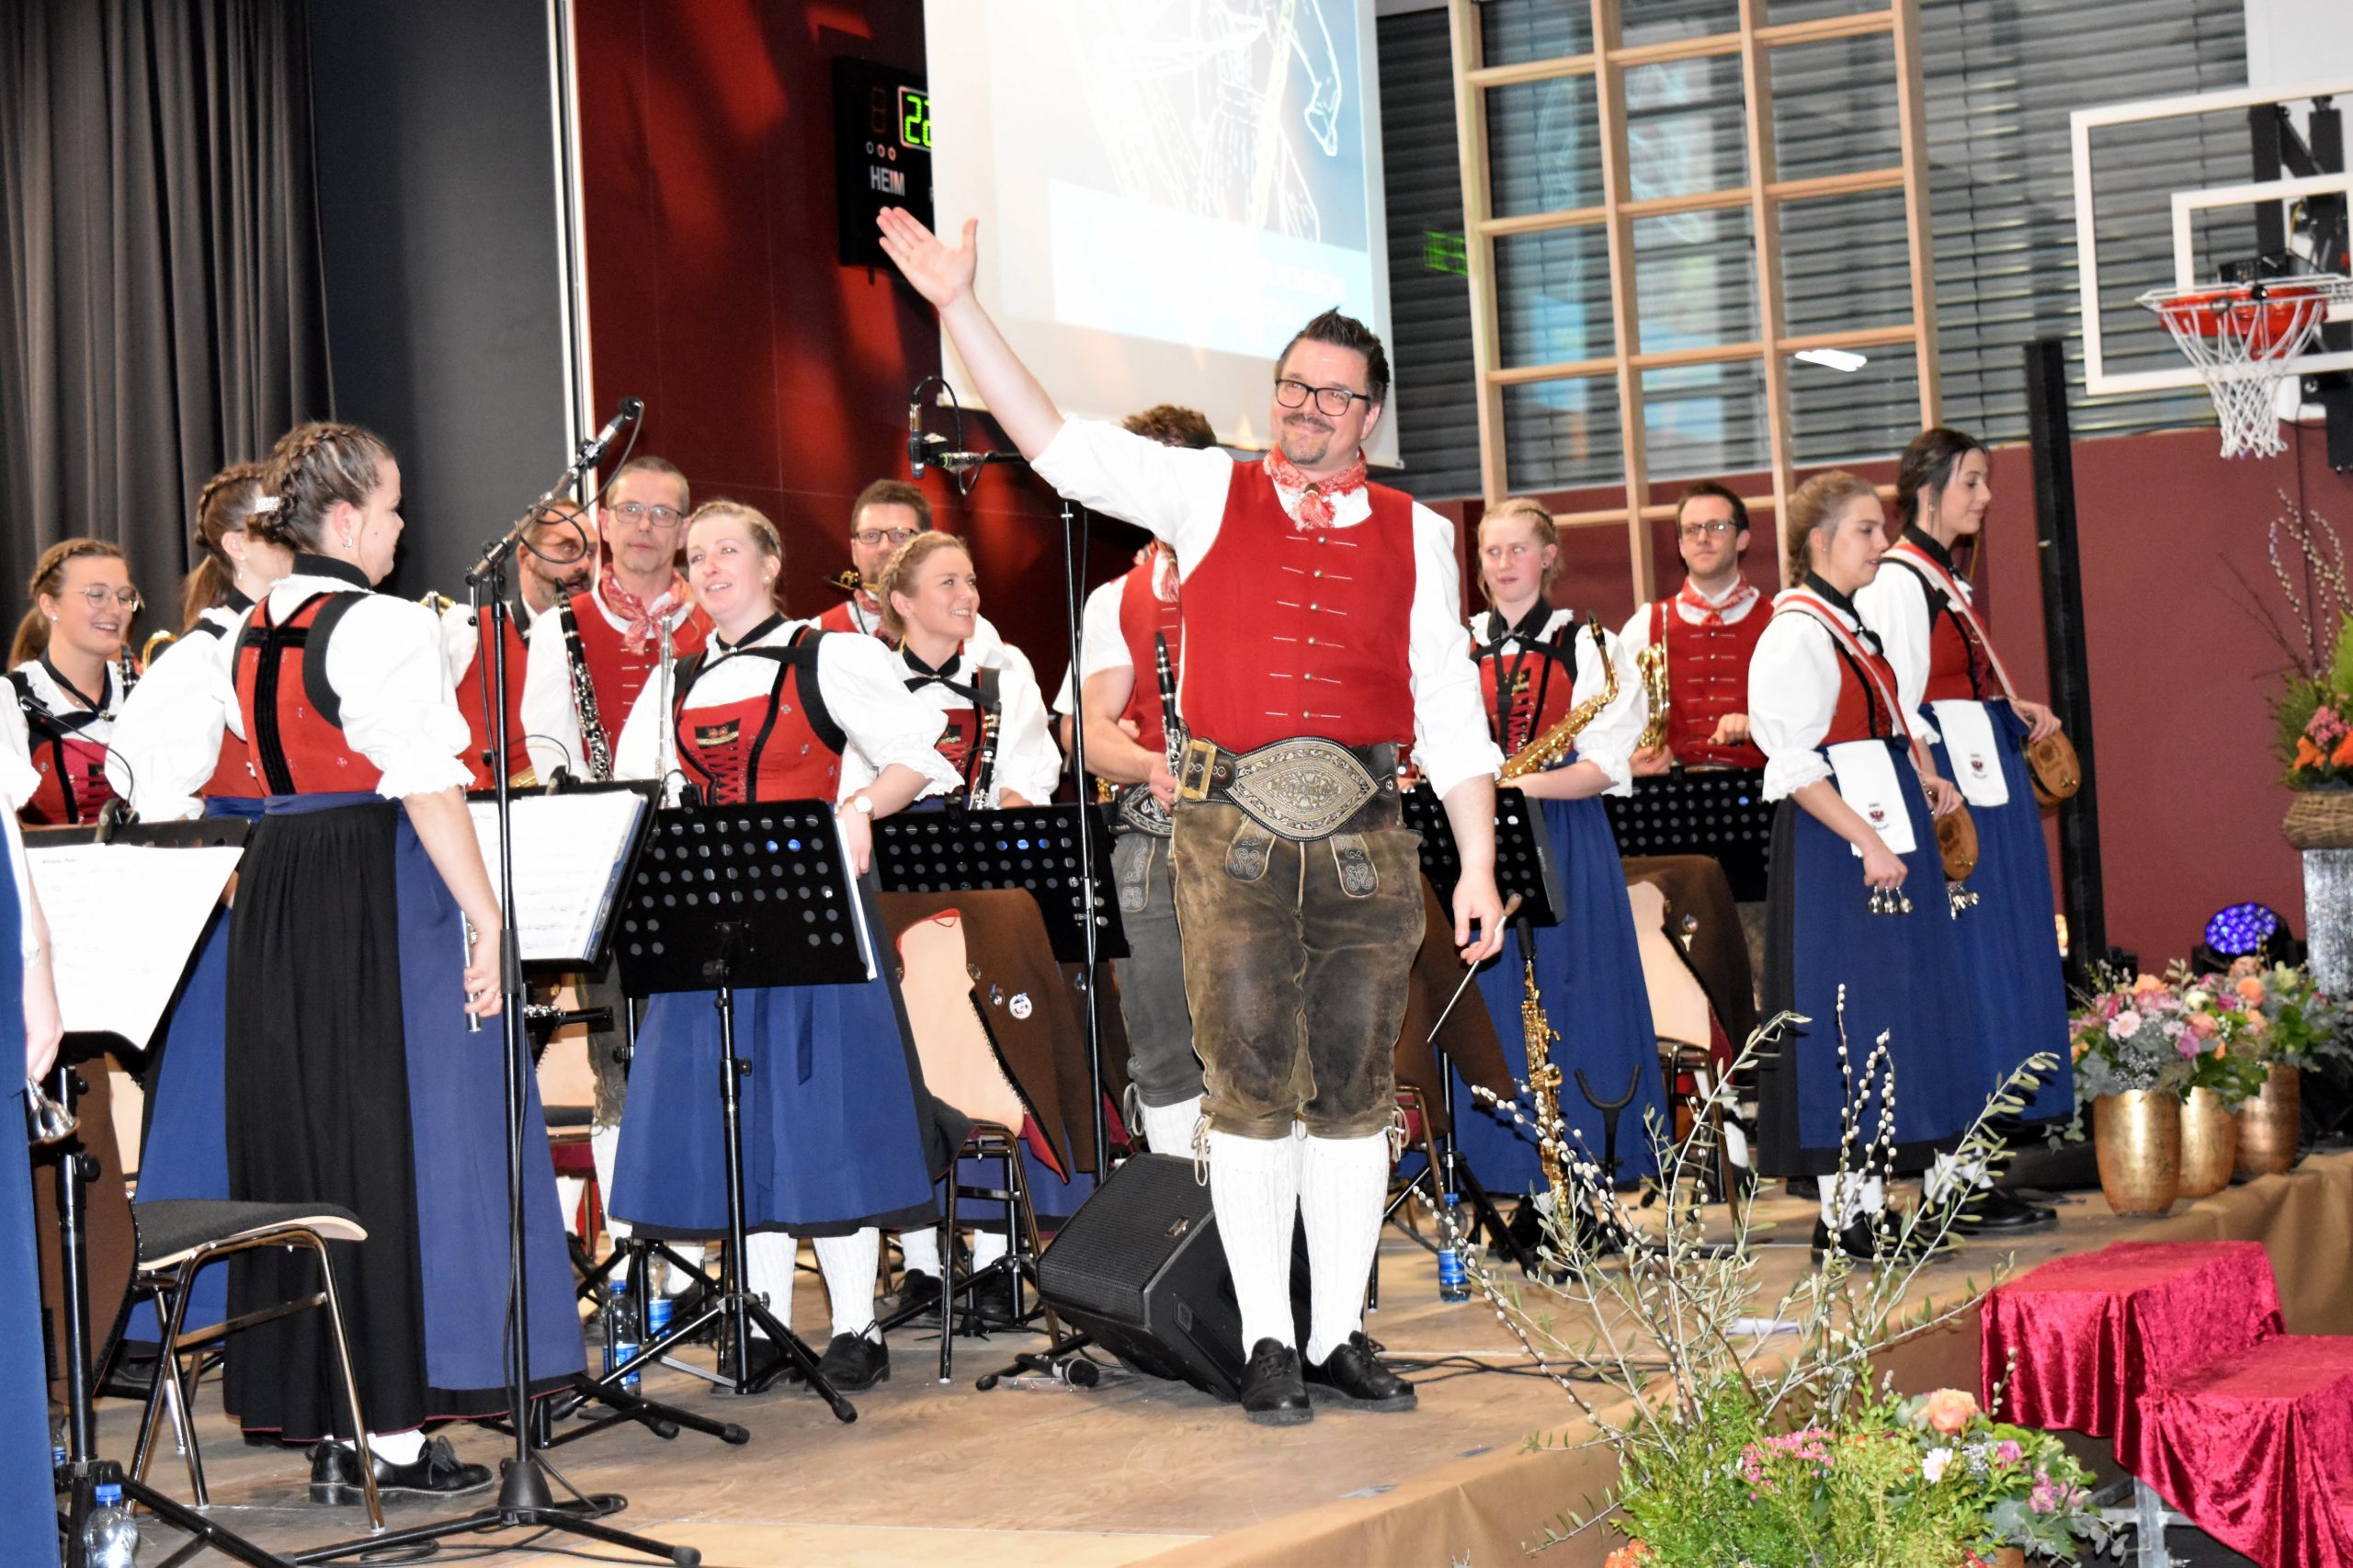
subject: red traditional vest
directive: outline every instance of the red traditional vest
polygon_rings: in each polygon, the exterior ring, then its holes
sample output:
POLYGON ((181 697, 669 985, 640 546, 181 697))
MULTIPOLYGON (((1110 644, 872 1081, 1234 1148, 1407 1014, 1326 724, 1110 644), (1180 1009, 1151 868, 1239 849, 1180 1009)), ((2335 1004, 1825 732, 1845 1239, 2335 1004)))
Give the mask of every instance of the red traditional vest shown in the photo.
POLYGON ((254 764, 267 795, 311 794, 371 790, 381 779, 381 770, 347 743, 339 722, 339 700, 325 678, 326 644, 341 617, 366 597, 363 593, 322 592, 303 600, 283 623, 274 622, 267 597, 254 608, 237 644, 233 667, 235 691, 254 764))
POLYGON ((18 806, 19 820, 29 825, 66 825, 93 821, 114 794, 106 775, 107 745, 78 734, 74 725, 48 712, 23 675, 9 671, 8 678, 15 690, 7 696, 23 709, 29 758, 40 779, 32 795, 18 806))
POLYGON ((699 653, 681 660, 674 708, 677 756, 686 776, 702 790, 707 804, 733 805, 773 801, 817 799, 830 803, 837 798, 846 736, 834 722, 819 694, 815 653, 823 633, 802 631, 786 646, 746 649, 727 657, 757 659, 773 665, 778 677, 767 693, 730 703, 688 710, 686 699, 705 667, 699 653))
POLYGON ((1157 551, 1130 571, 1123 579, 1119 607, 1119 627, 1133 665, 1134 682, 1122 717, 1137 725, 1137 744, 1156 755, 1166 749, 1158 683, 1155 637, 1165 637, 1172 670, 1181 682, 1183 666, 1182 600, 1165 602, 1154 590, 1157 551))
MULTIPOLYGON (((627 646, 622 631, 611 624, 591 589, 574 596, 570 605, 608 744, 617 737, 660 656, 659 640, 641 653, 627 646)), ((710 630, 709 619, 698 606, 678 625, 672 638, 672 654, 681 660, 703 650, 710 630)))
POLYGON ((1411 498, 1382 485, 1367 485, 1371 515, 1352 528, 1300 528, 1287 516, 1261 463, 1236 464, 1219 534, 1183 584, 1182 608, 1188 659, 1182 697, 1185 718, 1193 733, 1232 751, 1247 751, 1296 736, 1314 736, 1357 746, 1411 740, 1415 715, 1408 655, 1408 624, 1415 582, 1411 498))
MULTIPOLYGON (((261 799, 266 792, 250 762, 250 744, 223 725, 214 769, 199 792, 204 798, 261 799)), ((187 635, 224 636, 227 629, 214 621, 199 620, 187 635)))
POLYGON ((819 630, 876 636, 877 640, 888 641, 881 632, 879 619, 871 631, 860 626, 853 609, 855 598, 846 598, 822 613, 816 619, 819 630))
POLYGON ((1683 619, 1669 598, 1651 604, 1651 641, 1666 648, 1670 704, 1666 738, 1671 753, 1681 763, 1761 769, 1765 765, 1764 753, 1753 744, 1711 745, 1708 741, 1725 714, 1747 711, 1748 665, 1770 615, 1756 605, 1739 621, 1695 625, 1683 619))
POLYGON ((1974 700, 1999 699, 2003 695, 1988 653, 1955 607, 1948 584, 1937 580, 1950 574, 1907 537, 1890 549, 1882 559, 1881 570, 1893 565, 1910 572, 1920 584, 1930 619, 1929 669, 1922 702, 1949 699, 1974 700))
MULTIPOLYGON (((476 625, 474 659, 457 683, 456 699, 469 726, 469 744, 461 758, 472 775, 471 790, 488 790, 494 787, 494 776, 486 759, 496 738, 483 699, 485 676, 495 676, 483 628, 476 625)), ((508 722, 510 756, 517 765, 509 779, 516 787, 529 787, 538 781, 524 744, 527 733, 520 709, 527 652, 523 637, 510 620, 506 628, 508 722)), ((587 645, 584 621, 584 649, 587 645)))
POLYGON ((1830 638, 1839 674, 1840 687, 1829 731, 1819 744, 1825 747, 1853 741, 1878 739, 1908 740, 1908 727, 1895 723, 1891 704, 1896 686, 1893 671, 1883 656, 1863 646, 1855 633, 1841 625, 1833 632, 1825 612, 1799 608, 1786 599, 1773 610, 1774 616, 1795 615, 1822 626, 1830 638))
POLYGON ((1494 739, 1508 756, 1564 717, 1573 705, 1575 675, 1574 635, 1581 630, 1573 617, 1563 623, 1556 638, 1522 642, 1518 651, 1506 652, 1500 646, 1474 647, 1484 709, 1494 739))

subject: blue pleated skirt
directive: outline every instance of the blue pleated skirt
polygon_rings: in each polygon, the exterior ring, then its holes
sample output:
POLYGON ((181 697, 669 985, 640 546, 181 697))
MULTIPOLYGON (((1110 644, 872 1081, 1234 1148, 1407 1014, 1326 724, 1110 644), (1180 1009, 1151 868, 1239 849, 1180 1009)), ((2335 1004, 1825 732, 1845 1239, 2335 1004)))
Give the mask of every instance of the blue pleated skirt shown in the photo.
POLYGON ((1861 860, 1847 843, 1791 801, 1783 801, 1774 826, 1766 988, 1766 1016, 1790 1008, 1810 1020, 1789 1029, 1759 1070, 1761 1168, 1768 1175, 1825 1174, 1836 1169, 1849 1108, 1859 1129, 1858 1147, 1880 1128, 1885 1076, 1864 1076, 1864 1064, 1883 1031, 1894 1072, 1894 1159, 1910 1169, 1953 1144, 1984 1109, 1995 1048, 1981 1035, 1961 974, 1960 949, 1931 818, 1909 758, 1898 743, 1889 743, 1915 838, 1904 891, 1914 905, 1908 915, 1870 914, 1861 860), (1847 1060, 1840 1058, 1838 1002, 1843 986, 1847 1060))
MULTIPOLYGON (((229 1197, 222 1058, 231 909, 217 910, 198 948, 197 957, 170 1015, 154 1082, 149 1085, 149 1114, 141 1151, 137 1198, 142 1201, 173 1199, 222 1199, 229 1197)), ((192 1328, 218 1323, 226 1316, 227 1264, 205 1268, 194 1280, 183 1322, 192 1328)), ((225 797, 205 801, 204 816, 259 819, 264 802, 258 798, 225 797)), ((149 1303, 141 1302, 127 1333, 131 1339, 158 1340, 163 1331, 149 1303)))
MULTIPOLYGON (((808 1234, 843 1233, 870 1223, 900 1228, 936 1221, 923 1122, 900 1014, 885 976, 863 983, 752 989, 734 992, 736 1051, 751 1068, 741 1087, 746 1225, 808 1234)), ((722 1111, 720 1022, 712 993, 677 993, 654 997, 640 1030, 620 1137, 610 1209, 616 1216, 657 1233, 713 1237, 726 1229, 725 1151, 722 1111)))
MULTIPOLYGON (((1532 947, 1540 999, 1558 1040, 1550 1049, 1563 1076, 1558 1098, 1567 1125, 1597 1162, 1604 1156, 1604 1118, 1579 1088, 1575 1074, 1581 1070, 1595 1096, 1607 1101, 1634 1093, 1618 1115, 1618 1175, 1620 1180, 1654 1174, 1656 1166, 1646 1131, 1647 1119, 1668 1115, 1657 1048, 1620 858, 1600 798, 1540 802, 1561 878, 1566 916, 1559 925, 1534 929, 1532 947)), ((1456 1095, 1457 1145, 1482 1182, 1498 1194, 1540 1188, 1543 1177, 1531 1128, 1515 1130, 1508 1116, 1481 1104, 1458 1077, 1456 1095)), ((1513 1075, 1525 1082, 1528 1067, 1522 1016, 1527 959, 1515 926, 1500 957, 1484 967, 1476 981, 1513 1075)))
MULTIPOLYGON (((1977 1014, 1976 1033, 1994 1049, 1981 1096, 1991 1095, 2030 1054, 2049 1052, 2057 1063, 2029 1099, 2019 1119, 2029 1124, 2066 1119, 2074 1110, 2065 983, 2056 940, 2055 912, 2043 826, 2021 746, 2027 728, 2006 703, 1987 703, 2009 798, 2001 807, 1970 807, 1979 841, 1980 859, 1966 885, 1980 900, 1955 921, 1964 979, 1977 1014)), ((1947 778, 1953 777, 1950 758, 1940 742, 1934 748, 1937 764, 1947 778)))
MULTIPOLYGON (((36 1249, 36 1219, 26 1137, 26 1099, 21 1086, 0 1096, 0 1519, 13 1520, 9 1561, 35 1568, 52 1568, 58 1563, 49 1429, 48 1385, 36 1249)), ((0 1058, 13 1064, 0 1082, 14 1083, 25 1057, 19 909, 14 878, 0 872, 0 1058)))

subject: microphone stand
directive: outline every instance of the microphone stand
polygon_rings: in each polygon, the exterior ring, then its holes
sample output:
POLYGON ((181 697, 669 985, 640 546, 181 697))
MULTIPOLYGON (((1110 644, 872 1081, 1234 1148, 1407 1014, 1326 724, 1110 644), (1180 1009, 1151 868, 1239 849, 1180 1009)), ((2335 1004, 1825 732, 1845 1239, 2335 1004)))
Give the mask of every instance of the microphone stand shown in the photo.
POLYGON ((524 1019, 526 1000, 515 899, 510 755, 514 741, 508 722, 506 631, 512 623, 506 591, 506 570, 542 504, 572 490, 601 457, 613 427, 605 436, 584 442, 563 475, 505 536, 489 545, 466 577, 479 639, 486 607, 491 618, 487 645, 494 785, 499 850, 494 877, 500 902, 501 1047, 504 1053, 508 1241, 508 1412, 516 1451, 503 1465, 502 1483, 494 1505, 468 1516, 301 1554, 295 1562, 310 1563, 436 1541, 445 1537, 498 1528, 528 1528, 568 1533, 688 1566, 700 1563, 699 1549, 671 1546, 600 1524, 596 1518, 625 1509, 627 1498, 606 1493, 564 1505, 555 1502, 544 1463, 536 1453, 529 1404, 529 1334, 523 1160, 529 1062, 524 1019))
POLYGON ((1092 1125, 1096 1153, 1096 1177, 1098 1187, 1109 1173, 1109 1150, 1100 1047, 1098 927, 1092 837, 1097 817, 1087 795, 1081 652, 1084 586, 1080 581, 1078 537, 1085 525, 1078 520, 1082 511, 1066 497, 1062 501, 1068 669, 1073 700, 1072 746, 1075 797, 1081 808, 1078 815, 1086 1008, 1085 1021, 1092 1125))

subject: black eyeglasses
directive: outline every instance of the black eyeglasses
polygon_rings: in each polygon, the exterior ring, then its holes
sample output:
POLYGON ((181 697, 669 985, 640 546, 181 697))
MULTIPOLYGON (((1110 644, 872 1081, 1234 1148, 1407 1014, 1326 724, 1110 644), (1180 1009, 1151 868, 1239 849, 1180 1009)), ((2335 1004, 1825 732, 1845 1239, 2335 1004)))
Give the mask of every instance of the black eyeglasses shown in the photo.
POLYGON ((1722 518, 1684 523, 1678 526, 1679 536, 1686 540, 1697 540, 1704 535, 1712 534, 1720 537, 1733 533, 1736 529, 1733 519, 1722 518))
POLYGON ((665 530, 674 527, 683 520, 683 515, 677 510, 663 506, 649 506, 637 502, 628 502, 613 506, 612 511, 626 524, 635 524, 642 521, 657 530, 665 530))
POLYGON ((914 538, 919 530, 911 527, 887 529, 869 528, 854 531, 851 537, 860 547, 870 548, 886 541, 895 548, 914 538))
POLYGON ((1305 406, 1312 395, 1318 411, 1328 417, 1339 417, 1345 415, 1354 401, 1372 402, 1369 395, 1338 386, 1313 387, 1297 380, 1279 378, 1275 382, 1276 399, 1281 406, 1296 409, 1305 406))

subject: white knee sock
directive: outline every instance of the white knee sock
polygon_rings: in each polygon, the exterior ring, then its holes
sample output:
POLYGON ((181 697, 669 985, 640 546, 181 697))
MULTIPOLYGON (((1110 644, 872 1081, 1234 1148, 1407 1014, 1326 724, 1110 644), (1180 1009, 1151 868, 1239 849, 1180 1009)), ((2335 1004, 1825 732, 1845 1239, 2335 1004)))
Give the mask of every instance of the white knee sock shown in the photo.
POLYGON ((1970 1188, 1991 1186, 1990 1175, 1983 1159, 1972 1159, 1965 1163, 1951 1153, 1938 1153, 1934 1159, 1924 1183, 1924 1195, 1929 1203, 1942 1203, 1953 1187, 1970 1188))
MULTIPOLYGON (((562 1224, 566 1231, 580 1234, 578 1215, 585 1184, 584 1178, 574 1176, 558 1176, 556 1181, 558 1192, 562 1224)), ((592 1242, 594 1237, 583 1234, 583 1240, 592 1242)))
POLYGON ((944 1278, 938 1244, 938 1233, 935 1228, 912 1229, 897 1233, 906 1271, 926 1273, 937 1278, 944 1278))
POLYGON ((790 1328, 794 1275, 798 1249, 797 1239, 788 1233, 763 1231, 747 1235, 745 1256, 746 1290, 767 1297, 768 1310, 781 1325, 790 1328))
POLYGON ((413 1429, 407 1431, 385 1434, 369 1433, 369 1446, 373 1455, 381 1457, 388 1464, 404 1465, 414 1463, 422 1454, 426 1439, 422 1430, 413 1429))
POLYGON ((1822 1219, 1831 1231, 1838 1232, 1859 1216, 1880 1213, 1886 1208, 1884 1178, 1876 1175, 1867 1177, 1825 1174, 1819 1178, 1822 1219))
POLYGON ((611 1215, 610 1206, 614 1185, 620 1131, 619 1127, 592 1127, 590 1147, 608 1233, 617 1242, 631 1233, 630 1224, 611 1215))
POLYGON ((1209 1135, 1211 1197, 1221 1241, 1235 1288, 1241 1317, 1242 1349, 1245 1357, 1261 1339, 1270 1338, 1289 1347, 1295 1340, 1289 1286, 1291 1243, 1299 1203, 1300 1174, 1292 1138, 1250 1139, 1211 1130, 1209 1135))
POLYGON ((870 1226, 847 1236, 820 1238, 813 1244, 828 1294, 834 1335, 868 1334, 875 1325, 874 1305, 881 1246, 880 1229, 870 1226))
POLYGON ((1167 1106, 1141 1105, 1141 1117, 1146 1143, 1151 1153, 1186 1157, 1191 1155, 1194 1129, 1200 1116, 1202 1097, 1198 1095, 1167 1106))
POLYGON ((1006 1256, 1009 1250, 1008 1237, 1003 1230, 976 1228, 972 1233, 972 1265, 975 1270, 985 1267, 1006 1256))
POLYGON ((1304 1352, 1308 1363, 1318 1365, 1361 1327, 1363 1301, 1377 1245, 1390 1165, 1386 1131, 1351 1139, 1307 1138, 1303 1146, 1300 1197, 1311 1267, 1310 1335, 1304 1352))

